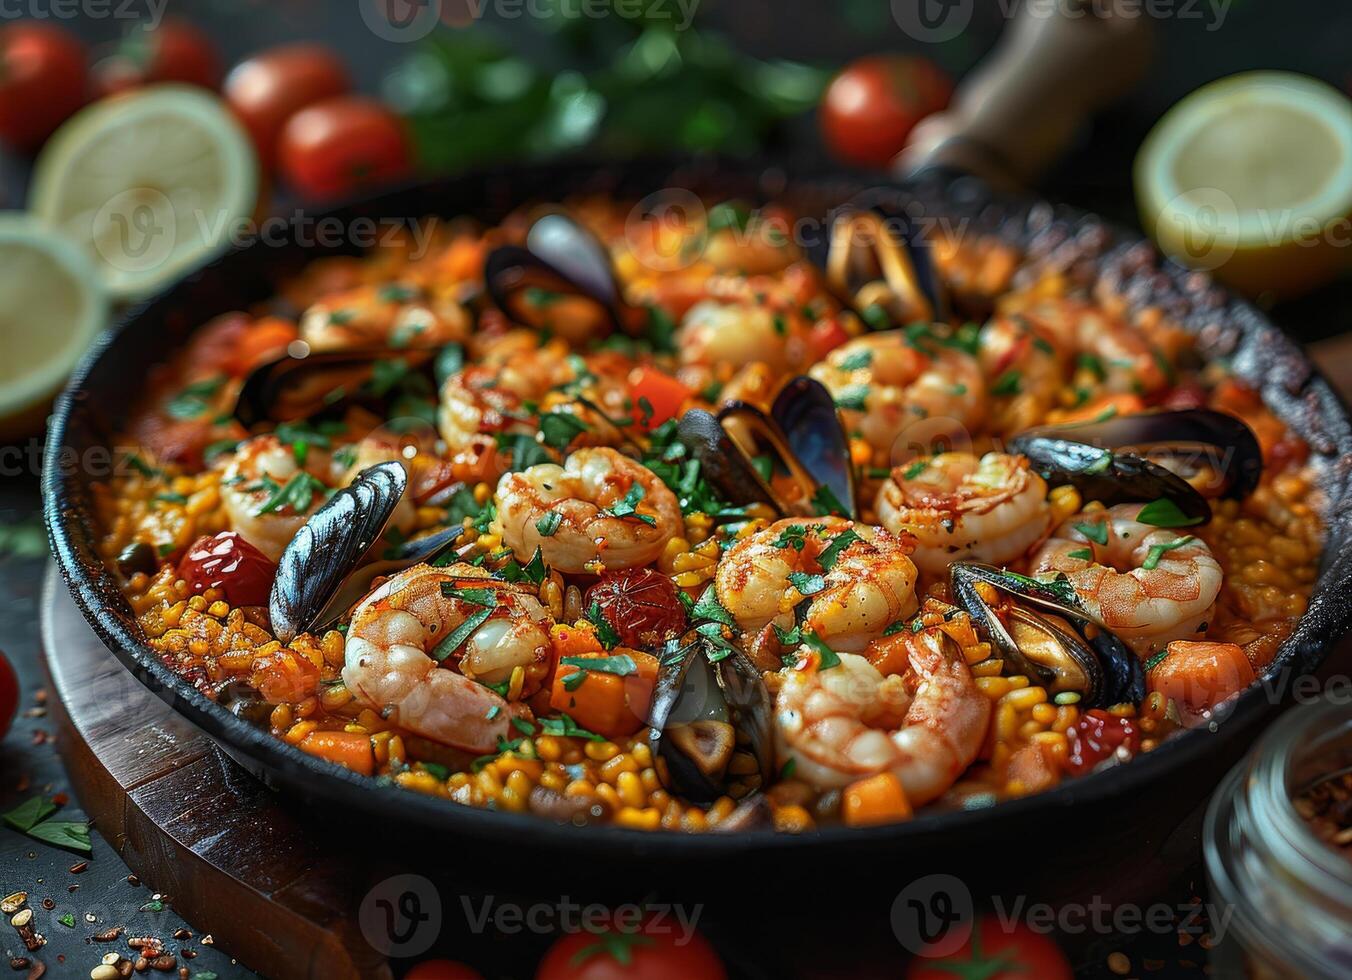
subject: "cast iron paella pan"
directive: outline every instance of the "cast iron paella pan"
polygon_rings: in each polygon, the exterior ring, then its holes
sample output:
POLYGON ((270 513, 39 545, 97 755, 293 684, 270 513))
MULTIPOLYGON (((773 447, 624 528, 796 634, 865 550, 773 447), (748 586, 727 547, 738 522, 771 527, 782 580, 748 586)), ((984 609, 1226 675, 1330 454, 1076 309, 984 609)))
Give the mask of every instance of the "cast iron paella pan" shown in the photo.
MULTIPOLYGON (((544 166, 468 176, 410 187, 333 212, 340 221, 468 215, 492 222, 523 203, 594 191, 634 200, 662 188, 685 188, 720 199, 785 200, 801 213, 821 215, 861 193, 917 218, 965 222, 970 233, 996 236, 1018 248, 1026 263, 1056 266, 1079 283, 1106 285, 1136 306, 1158 305, 1194 333, 1203 358, 1223 358, 1310 447, 1313 468, 1328 503, 1323 564, 1307 611, 1258 684, 1244 692, 1217 725, 1181 733, 1126 765, 1064 782, 1050 791, 980 809, 924 813, 907 823, 865 828, 831 827, 798 836, 758 830, 723 835, 647 833, 606 826, 562 827, 531 816, 476 809, 386 785, 305 754, 204 696, 159 660, 97 551, 88 472, 60 461, 81 459, 90 448, 110 447, 141 380, 203 321, 264 299, 320 250, 290 241, 280 246, 257 243, 236 249, 133 310, 86 355, 57 405, 48 432, 42 491, 52 548, 70 593, 101 639, 142 683, 214 738, 226 752, 278 791, 323 808, 365 841, 377 830, 387 857, 402 839, 420 866, 450 864, 465 878, 521 861, 542 888, 633 887, 640 867, 639 886, 697 890, 707 899, 710 882, 723 881, 730 866, 763 882, 804 867, 878 884, 895 896, 899 884, 932 870, 960 875, 975 891, 1087 895, 1169 876, 1177 870, 1174 846, 1188 848, 1188 817, 1288 696, 1291 678, 1316 671, 1352 619, 1352 431, 1347 410, 1297 347, 1252 307, 1213 286, 1207 277, 1161 261, 1150 244, 1085 212, 992 191, 978 179, 938 169, 883 187, 846 174, 791 176, 772 166, 661 163, 618 167, 544 166), (428 847, 427 840, 456 842, 453 847, 428 847), (1008 859, 1014 846, 1025 859, 1008 859)), ((792 890, 778 900, 756 889, 769 905, 802 900, 792 890)))

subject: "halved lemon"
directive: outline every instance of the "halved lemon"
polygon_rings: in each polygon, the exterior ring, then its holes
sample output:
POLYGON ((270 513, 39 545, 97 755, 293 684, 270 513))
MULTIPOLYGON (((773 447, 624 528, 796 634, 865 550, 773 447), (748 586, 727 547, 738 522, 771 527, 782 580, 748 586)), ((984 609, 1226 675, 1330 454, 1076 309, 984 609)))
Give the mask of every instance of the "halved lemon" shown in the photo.
POLYGON ((218 98, 198 88, 163 84, 99 102, 71 118, 46 145, 36 164, 30 198, 31 210, 84 248, 94 260, 106 290, 116 298, 131 299, 145 296, 226 248, 252 213, 257 195, 257 163, 247 136, 218 98))
POLYGON ((29 215, 0 212, 0 372, 0 437, 11 437, 38 427, 47 405, 76 362, 108 320, 108 302, 92 262, 77 247, 29 215))
POLYGON ((1250 294, 1294 295, 1326 282, 1349 265, 1352 247, 1352 101, 1327 84, 1302 75, 1280 72, 1252 72, 1226 78, 1199 89, 1171 108, 1149 134, 1135 162, 1135 186, 1142 222, 1165 252, 1189 266, 1213 271, 1216 277, 1250 294))

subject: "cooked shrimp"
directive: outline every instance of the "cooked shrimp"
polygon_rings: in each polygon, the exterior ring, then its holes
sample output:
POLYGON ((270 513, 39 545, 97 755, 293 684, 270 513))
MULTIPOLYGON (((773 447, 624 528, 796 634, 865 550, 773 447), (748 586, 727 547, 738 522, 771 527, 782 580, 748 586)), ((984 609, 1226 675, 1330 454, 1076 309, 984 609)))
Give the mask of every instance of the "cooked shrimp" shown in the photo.
POLYGON ((1112 394, 1134 393, 1147 394, 1161 390, 1169 384, 1169 368, 1163 356, 1142 332, 1126 321, 1082 301, 1056 297, 1043 297, 1004 304, 1001 314, 985 326, 980 335, 980 359, 997 399, 993 421, 999 432, 1012 433, 1042 421, 1048 410, 1056 406, 1070 377, 1070 361, 1075 360, 1074 387, 1085 398, 1096 391, 1112 394))
POLYGON ((657 560, 667 540, 683 533, 683 520, 676 496, 652 471, 612 448, 581 448, 570 455, 562 466, 548 462, 503 475, 496 489, 496 506, 504 542, 522 562, 532 558, 538 546, 546 564, 563 573, 592 573, 600 568, 619 569, 639 567, 657 560))
POLYGON ((541 335, 528 330, 516 330, 496 339, 486 350, 480 361, 448 377, 441 391, 438 413, 438 429, 452 452, 467 449, 478 435, 514 432, 530 435, 537 429, 527 403, 538 403, 552 388, 572 381, 576 376, 576 369, 569 360, 567 344, 560 340, 541 342, 541 335))
POLYGON ((839 664, 823 670, 810 661, 802 669, 787 669, 775 702, 775 727, 779 765, 793 764, 794 776, 820 789, 833 789, 886 771, 899 779, 912 805, 920 806, 945 793, 976 757, 985 738, 991 710, 989 699, 977 688, 966 661, 954 643, 936 630, 891 638, 887 641, 906 643, 911 670, 885 678, 864 656, 839 652, 839 664))
POLYGON ((349 291, 327 296, 310 306, 301 317, 300 336, 313 350, 341 350, 394 347, 433 348, 465 340, 470 333, 471 321, 468 311, 455 299, 452 291, 426 288, 415 284, 392 282, 376 285, 363 285, 349 291))
POLYGON ((543 678, 551 649, 549 617, 534 596, 492 578, 476 566, 456 564, 443 569, 420 564, 391 577, 356 607, 347 634, 343 681, 356 697, 392 723, 422 736, 472 753, 494 752, 500 740, 510 738, 512 720, 529 714, 520 701, 509 701, 485 685, 510 682, 516 668, 522 668, 527 692, 543 678), (452 637, 460 639, 454 651, 438 647, 452 637))
POLYGON ((811 329, 818 320, 833 315, 836 305, 828 299, 818 273, 797 263, 778 276, 711 275, 703 284, 703 299, 689 308, 683 318, 676 338, 680 357, 684 364, 728 365, 736 369, 758 360, 766 363, 777 373, 805 367, 813 355, 809 340, 811 329))
POLYGON ((951 562, 966 558, 999 565, 1018 559, 1049 532, 1052 515, 1045 481, 1030 469, 1026 458, 993 452, 980 457, 968 452, 950 452, 895 468, 879 490, 876 507, 880 522, 890 531, 914 535, 918 543, 912 559, 928 575, 943 575, 951 562))
POLYGON ((1188 534, 1138 522, 1142 504, 1121 504, 1103 511, 1086 511, 1067 520, 1035 555, 1031 566, 1034 575, 1065 573, 1085 611, 1143 655, 1162 648, 1171 640, 1194 638, 1211 618, 1224 573, 1203 540, 1188 534))
POLYGON ((783 630, 795 626, 795 607, 807 599, 809 603, 802 624, 835 649, 859 651, 892 624, 916 611, 916 569, 908 555, 908 542, 882 529, 834 517, 810 519, 783 519, 737 542, 722 556, 715 573, 716 596, 745 632, 758 632, 773 624, 783 630))
POLYGON ((277 560, 310 514, 324 502, 329 486, 336 480, 329 454, 312 449, 301 454, 273 434, 255 436, 240 444, 230 459, 221 482, 222 500, 232 528, 272 560, 277 560))
POLYGON ((828 388, 840 407, 848 431, 860 433, 881 460, 901 460, 916 448, 929 453, 931 441, 939 436, 975 432, 985 420, 987 402, 985 382, 976 360, 963 349, 938 343, 927 344, 924 350, 904 331, 896 330, 863 335, 833 350, 825 360, 814 365, 808 373, 828 388), (907 431, 913 427, 926 436, 911 440, 915 446, 903 445, 907 431))

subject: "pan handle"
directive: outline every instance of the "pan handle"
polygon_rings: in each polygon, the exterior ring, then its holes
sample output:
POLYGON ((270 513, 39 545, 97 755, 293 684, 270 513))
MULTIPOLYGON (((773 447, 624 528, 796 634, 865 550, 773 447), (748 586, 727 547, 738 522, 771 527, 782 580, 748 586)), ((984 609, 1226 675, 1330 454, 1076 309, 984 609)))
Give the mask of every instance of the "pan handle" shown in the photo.
POLYGON ((1130 91, 1148 66, 1153 46, 1151 20, 1140 7, 1096 0, 1025 0, 989 58, 963 80, 949 109, 921 121, 893 167, 902 176, 937 167, 970 172, 999 187, 1025 187, 1059 156, 1078 126, 1092 113, 1130 91))

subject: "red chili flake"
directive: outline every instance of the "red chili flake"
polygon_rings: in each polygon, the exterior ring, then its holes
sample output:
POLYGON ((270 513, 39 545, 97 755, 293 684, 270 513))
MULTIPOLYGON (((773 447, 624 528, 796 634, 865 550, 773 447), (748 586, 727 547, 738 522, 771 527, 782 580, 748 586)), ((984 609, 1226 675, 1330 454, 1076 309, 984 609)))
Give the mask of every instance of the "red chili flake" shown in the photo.
POLYGON ((69 868, 69 872, 73 874, 78 874, 84 872, 88 867, 88 862, 82 861, 73 865, 69 868))
POLYGON ((683 631, 686 626, 686 613, 677 596, 676 587, 668 577, 652 569, 632 569, 602 575, 599 581, 588 590, 583 607, 590 609, 595 602, 607 623, 614 629, 623 645, 636 648, 655 645, 683 631))
POLYGON ((1069 749, 1064 765, 1068 772, 1076 776, 1084 775, 1117 751, 1119 747, 1124 747, 1132 755, 1139 749, 1140 735, 1133 719, 1114 716, 1101 709, 1090 709, 1067 731, 1069 749))
POLYGON ((59 807, 64 806, 69 802, 69 795, 64 792, 57 792, 52 798, 52 803, 59 807))

